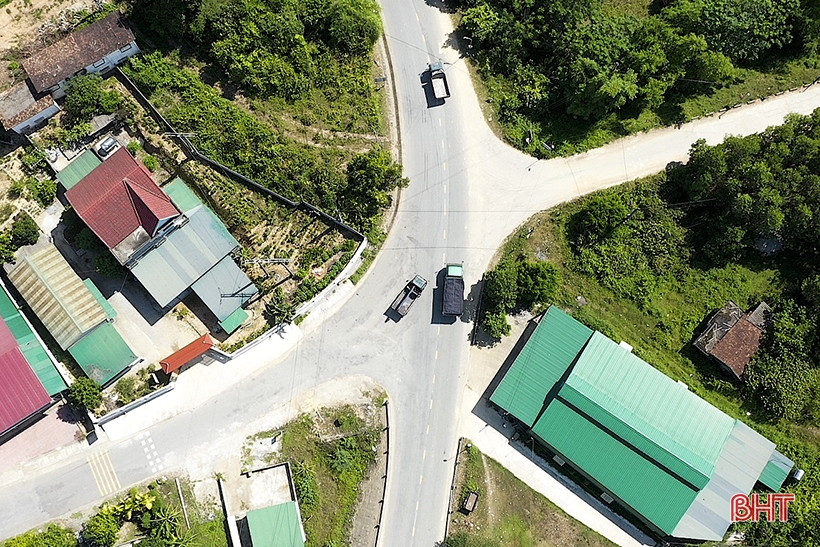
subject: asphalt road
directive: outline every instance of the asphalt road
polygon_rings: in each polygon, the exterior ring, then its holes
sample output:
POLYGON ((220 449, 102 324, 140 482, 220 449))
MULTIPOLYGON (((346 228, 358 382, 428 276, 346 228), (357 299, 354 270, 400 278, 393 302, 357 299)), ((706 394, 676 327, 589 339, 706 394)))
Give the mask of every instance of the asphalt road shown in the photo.
POLYGON ((727 134, 747 134, 781 122, 787 111, 808 112, 820 103, 819 86, 683 126, 639 135, 573 158, 537 162, 495 139, 483 119, 465 67, 454 50, 444 47, 450 30, 449 16, 421 0, 384 3, 383 17, 397 86, 404 168, 412 184, 404 190, 395 224, 368 276, 342 308, 310 333, 282 361, 240 382, 201 406, 122 441, 97 443, 83 453, 3 488, 0 494, 0 537, 6 537, 105 498, 104 494, 196 462, 206 467, 237 445, 243 425, 256 421, 299 394, 332 380, 356 374, 370 377, 385 386, 391 401, 391 454, 387 496, 381 540, 384 546, 406 545, 431 546, 442 539, 456 439, 459 401, 464 386, 470 323, 445 324, 438 312, 437 274, 446 262, 464 262, 469 292, 504 238, 531 214, 585 193, 663 169, 669 161, 684 160, 690 144, 700 136, 715 144, 727 134), (430 107, 420 77, 428 61, 444 60, 453 97, 441 106, 430 107), (429 279, 430 285, 405 318, 397 322, 385 314, 395 295, 416 272, 429 279))

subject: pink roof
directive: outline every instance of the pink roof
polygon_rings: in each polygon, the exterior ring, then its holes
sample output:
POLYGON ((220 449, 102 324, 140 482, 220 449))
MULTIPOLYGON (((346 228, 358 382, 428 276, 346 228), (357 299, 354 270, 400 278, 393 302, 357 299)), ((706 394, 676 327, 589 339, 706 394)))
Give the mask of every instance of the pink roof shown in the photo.
POLYGON ((78 183, 66 192, 66 198, 90 229, 111 249, 115 247, 141 226, 152 236, 160 220, 175 217, 179 212, 168 197, 152 179, 149 171, 124 148, 120 148, 78 183))
POLYGON ((13 426, 49 403, 51 399, 21 352, 12 334, 5 323, 0 319, 0 433, 13 426))

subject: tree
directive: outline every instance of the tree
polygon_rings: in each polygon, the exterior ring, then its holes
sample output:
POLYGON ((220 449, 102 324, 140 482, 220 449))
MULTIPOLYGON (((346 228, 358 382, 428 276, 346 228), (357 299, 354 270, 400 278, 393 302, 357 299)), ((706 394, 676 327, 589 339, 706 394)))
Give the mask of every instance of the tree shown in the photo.
POLYGON ((113 547, 117 540, 121 524, 117 518, 110 512, 102 511, 89 519, 84 525, 81 533, 82 537, 94 547, 113 547))
POLYGON ((663 11, 663 16, 675 26, 684 32, 704 36, 712 49, 721 52, 736 61, 741 60, 753 61, 770 48, 784 46, 792 41, 792 22, 800 10, 800 0, 679 0, 663 11))
POLYGON ((76 76, 70 79, 66 85, 66 96, 63 108, 70 118, 73 126, 81 122, 87 122, 96 114, 101 113, 110 114, 116 111, 122 104, 123 100, 121 95, 115 91, 107 91, 103 89, 103 80, 98 74, 83 76, 76 76))
POLYGON ((573 214, 568 224, 569 237, 578 247, 593 243, 610 234, 626 218, 629 213, 619 194, 612 192, 595 193, 579 211, 573 214))
POLYGON ((40 233, 39 227, 33 219, 25 212, 18 214, 13 222, 11 230, 11 245, 15 250, 23 246, 32 245, 39 239, 40 233))
POLYGON ((381 34, 381 23, 378 4, 372 0, 333 0, 328 13, 328 32, 330 45, 341 52, 357 55, 368 55, 381 34))
POLYGON ((46 530, 38 532, 29 532, 25 534, 8 539, 3 545, 6 547, 77 547, 78 543, 74 531, 53 524, 49 524, 46 530))
POLYGON ((554 265, 547 262, 524 262, 519 265, 518 270, 517 283, 519 288, 518 303, 525 307, 531 307, 536 304, 544 305, 549 303, 553 298, 560 283, 560 273, 554 265))
POLYGON ((515 308, 518 298, 518 262, 508 259, 500 262, 494 269, 487 273, 484 287, 487 303, 487 309, 505 314, 509 311, 515 308))
POLYGON ((69 389, 68 399, 71 405, 79 409, 87 409, 92 410, 98 407, 102 402, 102 389, 100 385, 92 379, 85 377, 80 377, 72 384, 69 389))
POLYGON ((405 187, 409 182, 401 176, 401 166, 393 161, 388 151, 377 146, 365 153, 356 155, 347 166, 347 183, 342 195, 342 199, 346 212, 352 216, 355 225, 362 226, 366 220, 375 217, 384 208, 390 205, 391 201, 390 193, 397 187, 405 187))
POLYGON ((94 262, 96 271, 102 275, 115 279, 123 279, 127 273, 127 269, 120 264, 114 257, 114 256, 107 252, 103 252, 95 257, 94 262))

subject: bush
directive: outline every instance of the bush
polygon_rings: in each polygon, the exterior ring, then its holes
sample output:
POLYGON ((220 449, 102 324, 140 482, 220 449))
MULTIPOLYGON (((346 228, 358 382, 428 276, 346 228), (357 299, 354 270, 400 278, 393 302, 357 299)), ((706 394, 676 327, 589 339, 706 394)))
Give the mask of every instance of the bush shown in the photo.
POLYGON ((511 327, 507 321, 506 314, 503 312, 496 311, 487 313, 481 326, 484 331, 490 336, 495 339, 499 339, 503 336, 508 336, 511 331, 511 327))
POLYGON ((494 269, 487 273, 485 287, 488 309, 495 310, 499 312, 507 312, 511 310, 515 307, 518 297, 518 263, 511 259, 507 259, 500 262, 494 269))
POLYGON ((552 301, 560 284, 560 273, 554 265, 546 262, 524 262, 519 265, 518 271, 517 282, 519 288, 518 303, 523 306, 529 308, 537 304, 544 305, 552 301))
POLYGON ((66 96, 63 107, 66 113, 74 124, 90 120, 94 115, 99 113, 110 114, 114 112, 122 105, 123 99, 121 95, 115 91, 104 91, 103 86, 103 80, 98 74, 83 76, 76 76, 70 79, 66 86, 66 96))
POLYGON ((119 521, 113 514, 106 512, 100 512, 89 519, 84 525, 81 533, 82 537, 94 547, 112 547, 116 542, 121 525, 119 521))
POLYGON ((14 250, 26 245, 33 245, 39 239, 40 231, 35 221, 25 212, 18 214, 13 222, 11 230, 11 244, 14 250))
POLYGON ((119 402, 124 405, 134 401, 137 397, 137 391, 136 378, 132 377, 125 377, 118 381, 115 387, 115 390, 118 396, 119 402))
POLYGON ((9 539, 4 543, 4 547, 77 547, 78 543, 73 530, 61 527, 53 524, 49 524, 45 531, 31 532, 9 539))
POLYGON ((71 405, 81 410, 86 409, 92 410, 100 406, 102 402, 102 390, 101 386, 91 379, 86 377, 80 377, 69 388, 68 400, 71 405))
POLYGON ((153 172, 158 168, 158 163, 157 159, 153 156, 147 156, 143 159, 143 163, 149 171, 153 172))

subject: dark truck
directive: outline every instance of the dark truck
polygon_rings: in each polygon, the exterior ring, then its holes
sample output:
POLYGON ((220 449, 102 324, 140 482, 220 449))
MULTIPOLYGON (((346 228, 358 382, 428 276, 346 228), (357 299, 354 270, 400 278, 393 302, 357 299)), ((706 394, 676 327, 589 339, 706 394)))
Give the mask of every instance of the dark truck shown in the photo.
POLYGON ((450 97, 450 93, 449 88, 443 68, 442 62, 437 62, 429 64, 430 79, 433 90, 434 97, 439 100, 443 100, 450 97))
POLYGON ((445 274, 443 290, 442 314, 446 316, 460 316, 463 312, 464 287, 463 272, 463 264, 447 264, 445 274))
POLYGON ((398 295, 391 305, 391 309, 395 310, 400 316, 405 316, 414 302, 421 294, 427 284, 427 280, 417 274, 403 289, 398 295))

